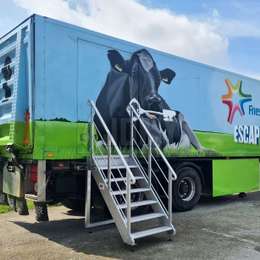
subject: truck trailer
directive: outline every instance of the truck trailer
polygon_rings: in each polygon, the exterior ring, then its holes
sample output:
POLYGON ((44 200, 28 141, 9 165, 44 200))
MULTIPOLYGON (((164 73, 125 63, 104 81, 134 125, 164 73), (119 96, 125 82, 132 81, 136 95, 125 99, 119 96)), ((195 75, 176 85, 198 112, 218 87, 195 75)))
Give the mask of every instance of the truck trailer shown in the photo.
POLYGON ((172 210, 184 211, 192 209, 203 194, 215 197, 227 195, 242 194, 259 190, 260 126, 260 81, 241 75, 162 52, 42 16, 34 14, 0 39, 0 150, 1 156, 0 193, 6 195, 10 204, 16 205, 20 214, 27 214, 26 199, 34 200, 38 220, 48 220, 46 204, 61 203, 72 209, 85 210, 86 227, 90 228, 108 223, 115 222, 124 242, 134 246, 136 239, 166 231, 170 236, 176 233, 172 221, 172 210))

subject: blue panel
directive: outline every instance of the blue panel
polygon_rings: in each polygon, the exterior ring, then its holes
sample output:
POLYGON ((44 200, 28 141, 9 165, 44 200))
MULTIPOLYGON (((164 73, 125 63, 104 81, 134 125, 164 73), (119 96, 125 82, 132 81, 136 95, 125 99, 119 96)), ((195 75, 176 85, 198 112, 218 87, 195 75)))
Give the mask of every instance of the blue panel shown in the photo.
MULTIPOLYGON (((49 19, 36 16, 36 45, 35 49, 36 63, 35 119, 53 120, 58 118, 76 122, 87 120, 88 112, 87 99, 95 100, 105 81, 110 68, 106 54, 108 49, 117 49, 127 59, 133 52, 143 47, 84 29, 49 19)), ((260 108, 260 82, 243 76, 167 54, 147 48, 153 56, 159 69, 170 68, 176 71, 177 75, 170 86, 161 84, 160 89, 161 94, 172 108, 182 112, 193 129, 203 131, 208 131, 226 133, 233 133, 235 124, 252 125, 259 125, 259 117, 248 115, 249 105, 260 108), (226 94, 228 89, 224 80, 228 79, 235 85, 239 79, 243 81, 243 92, 252 94, 252 102, 244 104, 245 115, 241 116, 236 112, 232 124, 227 122, 228 108, 222 101, 222 96, 226 94)))

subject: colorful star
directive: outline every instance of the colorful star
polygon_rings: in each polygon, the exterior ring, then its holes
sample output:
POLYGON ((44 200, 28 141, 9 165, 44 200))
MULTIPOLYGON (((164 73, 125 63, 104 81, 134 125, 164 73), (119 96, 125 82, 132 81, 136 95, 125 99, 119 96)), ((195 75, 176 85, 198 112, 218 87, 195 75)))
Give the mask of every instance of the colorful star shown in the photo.
POLYGON ((228 88, 228 92, 227 94, 222 96, 222 103, 226 104, 229 108, 228 117, 227 121, 231 124, 233 121, 234 116, 237 111, 239 112, 242 117, 245 113, 244 108, 244 104, 247 102, 252 101, 252 95, 243 93, 242 88, 242 81, 238 80, 236 85, 233 85, 230 80, 226 79, 225 82, 228 88), (238 99, 239 100, 234 100, 237 95, 238 99))

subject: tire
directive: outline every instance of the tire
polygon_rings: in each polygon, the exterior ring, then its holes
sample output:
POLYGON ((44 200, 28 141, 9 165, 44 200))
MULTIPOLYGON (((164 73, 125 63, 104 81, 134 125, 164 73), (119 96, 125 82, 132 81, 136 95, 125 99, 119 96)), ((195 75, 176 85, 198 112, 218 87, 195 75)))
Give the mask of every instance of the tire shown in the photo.
POLYGON ((23 197, 23 199, 18 199, 17 197, 16 201, 17 211, 19 215, 29 215, 29 213, 26 201, 23 197))
POLYGON ((81 212, 85 211, 84 210, 85 204, 84 200, 74 199, 65 199, 62 203, 64 206, 74 211, 81 212))
POLYGON ((172 196, 173 204, 173 209, 177 211, 187 211, 192 209, 198 202, 200 198, 201 194, 202 187, 201 180, 199 174, 196 169, 193 168, 189 166, 185 166, 180 168, 176 171, 178 177, 176 181, 173 182, 173 198, 172 196))
POLYGON ((36 221, 41 222, 45 221, 49 221, 48 215, 48 211, 47 204, 44 202, 34 202, 36 217, 36 221))

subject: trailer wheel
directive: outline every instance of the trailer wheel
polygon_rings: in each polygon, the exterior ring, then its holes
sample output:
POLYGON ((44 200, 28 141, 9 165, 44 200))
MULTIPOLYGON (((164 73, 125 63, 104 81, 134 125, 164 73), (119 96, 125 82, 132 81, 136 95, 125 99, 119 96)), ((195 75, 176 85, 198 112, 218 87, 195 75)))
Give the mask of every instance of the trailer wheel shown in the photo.
POLYGON ((34 202, 36 217, 36 221, 40 222, 45 221, 49 221, 48 215, 48 211, 47 204, 44 202, 34 202))
POLYGON ((16 201, 17 211, 19 215, 29 215, 29 213, 26 201, 24 198, 20 199, 17 198, 16 201))
POLYGON ((178 176, 177 180, 173 182, 173 198, 172 196, 173 204, 173 208, 178 211, 185 211, 190 210, 196 205, 200 198, 201 194, 202 186, 200 177, 198 172, 193 168, 189 166, 185 166, 180 168, 177 170, 177 176, 178 176))

